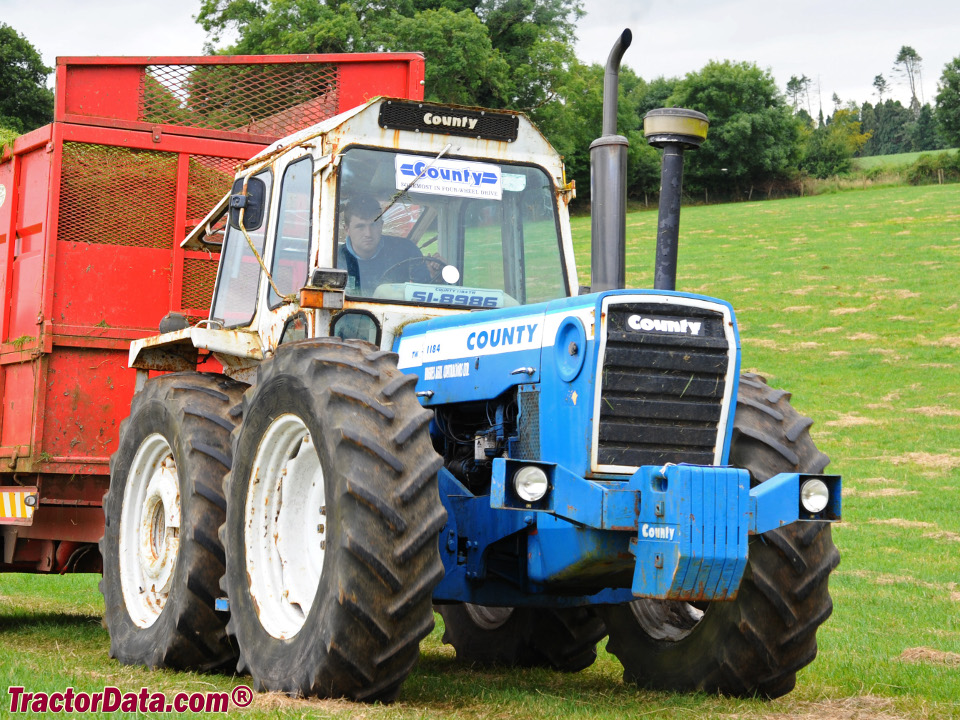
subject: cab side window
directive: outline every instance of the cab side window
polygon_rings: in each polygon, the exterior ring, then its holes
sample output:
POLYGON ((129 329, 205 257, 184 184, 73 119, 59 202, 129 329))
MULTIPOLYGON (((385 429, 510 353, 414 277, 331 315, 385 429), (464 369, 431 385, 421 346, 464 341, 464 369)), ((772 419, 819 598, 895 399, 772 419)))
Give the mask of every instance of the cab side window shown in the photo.
MULTIPOLYGON (((294 293, 306 283, 309 263, 309 244, 311 232, 312 185, 313 169, 312 158, 306 157, 289 165, 283 174, 278 214, 275 247, 271 267, 271 274, 278 289, 285 295, 294 293)), ((271 286, 267 302, 272 309, 283 302, 271 286)))

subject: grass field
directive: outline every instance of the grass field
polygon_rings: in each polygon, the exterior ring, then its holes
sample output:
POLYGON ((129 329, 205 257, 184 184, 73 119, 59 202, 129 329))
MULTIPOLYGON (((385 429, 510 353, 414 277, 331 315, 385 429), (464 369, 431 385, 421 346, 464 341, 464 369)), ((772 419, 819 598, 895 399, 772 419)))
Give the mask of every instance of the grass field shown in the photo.
MULTIPOLYGON (((833 460, 830 469, 845 476, 844 522, 833 529, 843 560, 830 582, 836 611, 819 632, 820 655, 799 677, 796 691, 774 702, 648 692, 621 684, 619 664, 602 650, 596 665, 577 675, 515 670, 475 672, 456 663, 452 649, 440 645, 440 627, 422 644, 421 664, 404 686, 399 702, 390 706, 360 706, 338 701, 306 701, 260 694, 250 710, 232 710, 231 715, 254 718, 344 717, 377 718, 753 718, 841 720, 960 717, 960 286, 960 185, 891 188, 779 201, 698 207, 683 211, 678 289, 728 298, 738 310, 745 368, 760 371, 773 384, 793 391, 795 407, 817 420, 812 435, 833 460)), ((101 602, 94 577, 0 576, 0 686, 21 685, 51 692, 70 686, 94 691, 113 684, 125 691, 148 687, 153 691, 228 690, 248 678, 149 671, 121 666, 107 657, 108 637, 100 625, 101 602)), ((651 285, 656 213, 645 211, 628 217, 628 285, 642 287, 651 285)), ((574 230, 582 283, 588 283, 589 218, 577 218, 574 230)), ((0 689, 0 716, 6 717, 9 700, 0 689)))
POLYGON ((957 153, 957 149, 950 150, 928 151, 904 153, 857 158, 853 159, 854 169, 863 171, 881 167, 889 168, 891 170, 895 170, 905 168, 912 164, 922 155, 928 155, 937 154, 943 152, 950 152, 957 153))

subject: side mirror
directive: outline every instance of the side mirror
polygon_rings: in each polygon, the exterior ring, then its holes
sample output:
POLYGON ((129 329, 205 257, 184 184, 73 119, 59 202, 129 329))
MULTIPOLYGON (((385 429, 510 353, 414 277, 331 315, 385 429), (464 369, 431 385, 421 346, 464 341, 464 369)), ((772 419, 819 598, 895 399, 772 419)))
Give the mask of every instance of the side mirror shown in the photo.
POLYGON ((259 229, 263 222, 266 197, 266 186, 264 182, 256 177, 246 179, 247 190, 246 194, 243 193, 244 179, 240 178, 234 182, 229 203, 230 213, 230 226, 240 230, 240 212, 244 209, 244 227, 249 232, 259 229))

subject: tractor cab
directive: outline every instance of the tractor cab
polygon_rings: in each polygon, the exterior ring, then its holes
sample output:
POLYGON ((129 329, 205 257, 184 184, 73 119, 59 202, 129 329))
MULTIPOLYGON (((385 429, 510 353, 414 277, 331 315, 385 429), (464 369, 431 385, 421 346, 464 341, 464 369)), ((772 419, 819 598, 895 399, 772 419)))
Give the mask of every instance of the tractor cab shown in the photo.
POLYGON ((404 324, 463 311, 515 307, 576 295, 577 285, 567 210, 574 188, 566 183, 561 157, 522 114, 486 111, 379 98, 274 144, 241 167, 231 192, 183 242, 185 249, 221 249, 221 257, 209 320, 133 343, 130 364, 142 370, 194 368, 200 350, 210 351, 232 376, 243 379, 281 343, 306 337, 362 338, 389 350, 404 324))

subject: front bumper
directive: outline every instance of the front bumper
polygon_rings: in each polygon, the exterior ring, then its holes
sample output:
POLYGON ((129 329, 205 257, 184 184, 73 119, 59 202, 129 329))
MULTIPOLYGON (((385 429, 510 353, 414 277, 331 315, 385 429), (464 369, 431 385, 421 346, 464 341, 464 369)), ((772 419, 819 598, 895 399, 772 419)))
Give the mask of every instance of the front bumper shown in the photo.
POLYGON ((636 597, 696 601, 722 600, 734 597, 746 566, 748 537, 802 521, 835 522, 841 518, 841 480, 840 476, 781 473, 751 489, 749 473, 735 468, 687 465, 643 466, 626 481, 605 482, 585 479, 557 465, 495 458, 490 501, 491 510, 518 511, 533 519, 538 531, 528 537, 529 579, 538 584, 567 583, 596 574, 613 575, 618 566, 633 563, 632 594, 636 597), (524 502, 513 489, 513 477, 520 468, 532 464, 544 470, 549 480, 547 493, 537 502, 524 502), (820 513, 809 513, 801 503, 800 488, 811 479, 823 480, 829 491, 829 502, 820 513))

